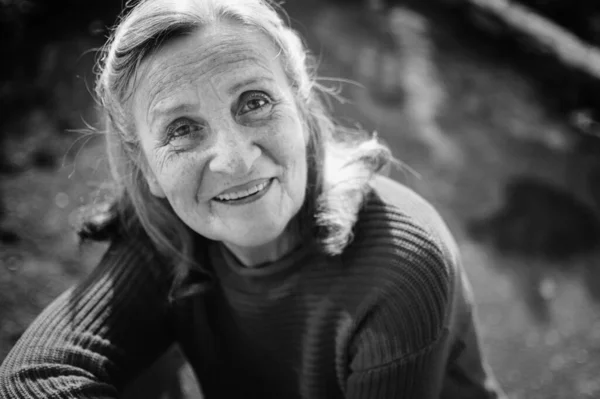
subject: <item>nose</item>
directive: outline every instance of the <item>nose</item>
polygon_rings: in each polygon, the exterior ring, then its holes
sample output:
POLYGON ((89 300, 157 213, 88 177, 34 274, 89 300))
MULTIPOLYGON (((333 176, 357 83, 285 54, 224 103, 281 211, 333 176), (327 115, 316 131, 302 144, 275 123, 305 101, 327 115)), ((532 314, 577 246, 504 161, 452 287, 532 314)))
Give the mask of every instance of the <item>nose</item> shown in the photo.
POLYGON ((260 156, 262 152, 260 148, 254 142, 251 133, 233 123, 228 123, 212 131, 216 134, 216 142, 214 154, 208 165, 210 170, 214 173, 230 175, 244 175, 250 172, 255 162, 260 156))

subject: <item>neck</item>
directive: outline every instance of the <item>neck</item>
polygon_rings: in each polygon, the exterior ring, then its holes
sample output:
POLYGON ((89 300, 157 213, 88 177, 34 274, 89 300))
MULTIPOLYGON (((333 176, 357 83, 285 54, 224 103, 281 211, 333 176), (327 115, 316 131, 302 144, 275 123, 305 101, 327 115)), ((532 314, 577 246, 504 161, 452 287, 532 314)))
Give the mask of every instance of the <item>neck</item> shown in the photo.
POLYGON ((263 264, 273 262, 278 260, 294 250, 301 241, 300 235, 295 228, 288 226, 284 232, 276 239, 268 243, 254 247, 243 247, 224 242, 224 244, 243 265, 250 268, 259 266, 263 264))

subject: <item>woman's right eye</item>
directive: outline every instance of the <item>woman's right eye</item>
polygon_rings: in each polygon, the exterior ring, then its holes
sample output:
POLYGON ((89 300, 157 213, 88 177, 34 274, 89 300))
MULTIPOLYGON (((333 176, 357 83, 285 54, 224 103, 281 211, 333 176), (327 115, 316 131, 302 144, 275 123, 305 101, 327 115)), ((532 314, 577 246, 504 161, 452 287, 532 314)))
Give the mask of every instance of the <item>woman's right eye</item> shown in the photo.
POLYGON ((203 126, 197 123, 190 120, 185 119, 181 119, 176 121, 167 127, 166 134, 166 141, 170 142, 173 140, 185 138, 199 132, 203 131, 203 126))

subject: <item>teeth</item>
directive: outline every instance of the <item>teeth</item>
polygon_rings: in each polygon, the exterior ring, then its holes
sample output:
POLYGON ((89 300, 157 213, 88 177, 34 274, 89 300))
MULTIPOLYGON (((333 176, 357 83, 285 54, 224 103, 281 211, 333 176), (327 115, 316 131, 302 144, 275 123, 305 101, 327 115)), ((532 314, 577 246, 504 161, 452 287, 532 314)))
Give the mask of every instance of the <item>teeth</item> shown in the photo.
POLYGON ((249 196, 263 190, 268 185, 268 181, 262 183, 248 189, 239 191, 237 192, 220 195, 216 197, 219 200, 224 201, 235 200, 249 196))

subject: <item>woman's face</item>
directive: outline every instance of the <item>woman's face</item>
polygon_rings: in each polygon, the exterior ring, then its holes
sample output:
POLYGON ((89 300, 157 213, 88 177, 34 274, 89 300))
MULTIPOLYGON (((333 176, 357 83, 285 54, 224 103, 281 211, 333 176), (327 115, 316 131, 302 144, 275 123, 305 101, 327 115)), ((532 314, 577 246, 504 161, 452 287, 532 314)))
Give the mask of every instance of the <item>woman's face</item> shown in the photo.
POLYGON ((146 175, 152 194, 167 199, 178 216, 192 229, 205 237, 239 247, 256 248, 278 240, 304 202, 307 176, 306 147, 308 137, 296 106, 294 95, 282 67, 278 50, 265 35, 233 24, 219 23, 169 43, 142 63, 132 104, 136 128, 149 166, 146 175))

